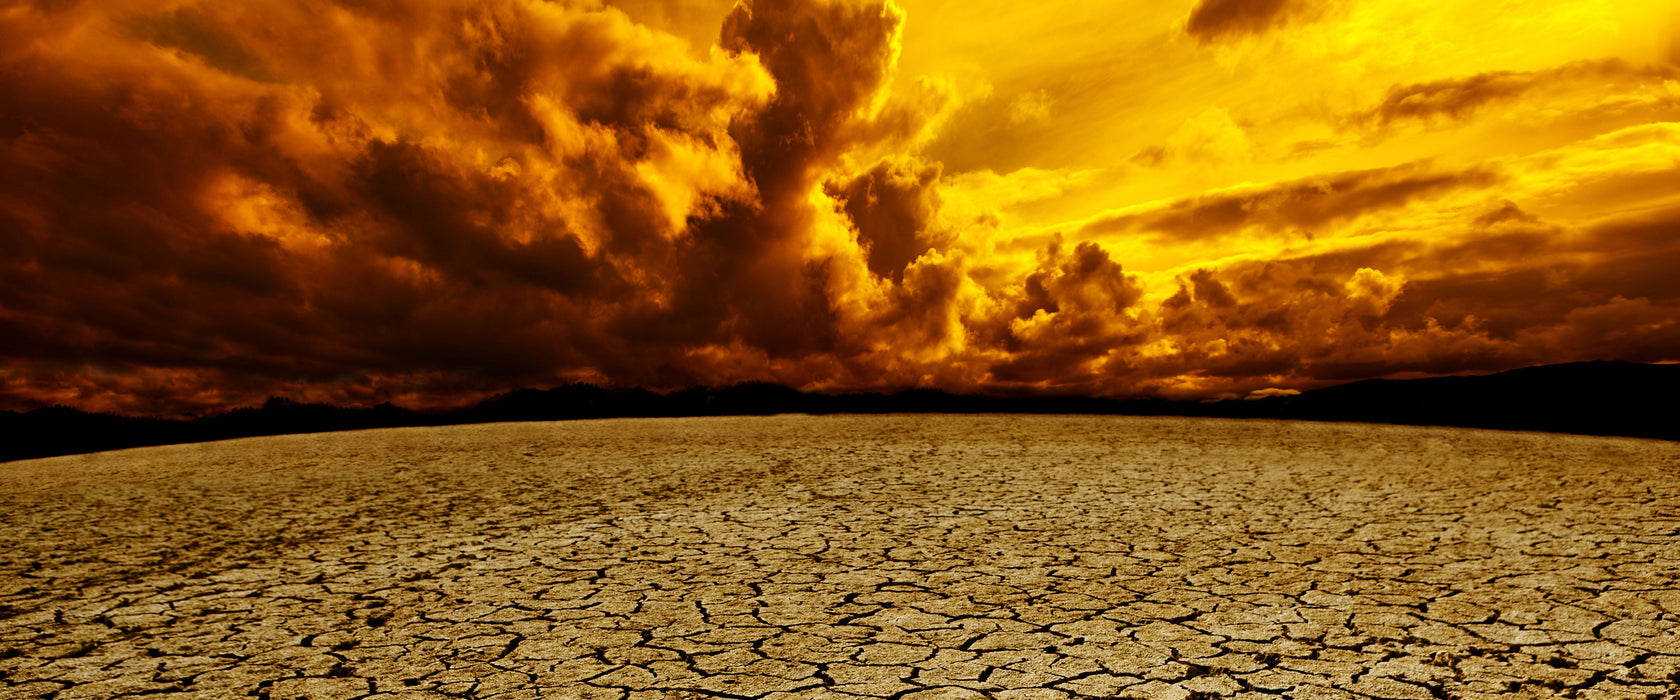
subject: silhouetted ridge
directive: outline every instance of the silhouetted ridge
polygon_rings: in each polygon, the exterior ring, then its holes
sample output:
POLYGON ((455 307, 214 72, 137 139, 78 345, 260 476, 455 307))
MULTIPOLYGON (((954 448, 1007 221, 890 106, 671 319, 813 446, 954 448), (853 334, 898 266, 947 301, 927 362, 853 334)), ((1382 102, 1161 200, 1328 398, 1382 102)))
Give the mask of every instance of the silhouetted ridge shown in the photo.
POLYGON ((323 404, 306 404, 282 398, 270 398, 261 407, 235 409, 229 412, 189 423, 217 434, 250 436, 307 433, 408 426, 416 425, 417 413, 386 403, 370 408, 344 408, 323 404))
POLYGON ((59 405, 26 412, 0 412, 0 461, 136 447, 268 435, 495 422, 569 420, 594 418, 809 414, 950 413, 1117 414, 1320 420, 1451 426, 1625 436, 1680 440, 1680 413, 1674 406, 1680 391, 1680 365, 1652 365, 1617 362, 1585 362, 1514 370, 1486 376, 1360 381, 1294 395, 1244 401, 1186 402, 1156 399, 1124 400, 1087 397, 986 397, 920 389, 889 393, 820 394, 767 383, 746 383, 721 389, 693 388, 662 394, 639 388, 607 388, 585 384, 502 392, 470 408, 439 413, 418 413, 388 403, 369 408, 345 408, 273 398, 258 407, 237 409, 192 421, 88 413, 59 405))
POLYGON ((1680 439, 1680 412, 1675 405, 1680 396, 1680 365, 1653 365, 1617 362, 1585 362, 1520 369, 1480 377, 1445 377, 1409 380, 1365 380, 1286 397, 1274 397, 1255 402, 1255 416, 1316 420, 1329 420, 1453 426, 1680 439))

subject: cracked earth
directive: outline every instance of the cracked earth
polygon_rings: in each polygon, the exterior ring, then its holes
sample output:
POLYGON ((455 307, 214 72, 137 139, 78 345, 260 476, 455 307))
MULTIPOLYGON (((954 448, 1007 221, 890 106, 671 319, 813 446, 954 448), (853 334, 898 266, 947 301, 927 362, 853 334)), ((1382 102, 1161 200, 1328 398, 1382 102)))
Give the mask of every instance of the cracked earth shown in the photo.
POLYGON ((252 439, 0 464, 0 697, 502 698, 899 697, 930 698, 1680 698, 1680 445, 1653 441, 1409 427, 1111 417, 786 416, 487 425, 252 439))

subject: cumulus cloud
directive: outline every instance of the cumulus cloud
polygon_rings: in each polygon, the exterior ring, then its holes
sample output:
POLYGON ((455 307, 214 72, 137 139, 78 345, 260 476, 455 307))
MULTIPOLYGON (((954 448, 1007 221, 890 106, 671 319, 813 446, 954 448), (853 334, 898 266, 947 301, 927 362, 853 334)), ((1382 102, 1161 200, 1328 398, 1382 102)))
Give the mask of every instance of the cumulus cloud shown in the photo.
MULTIPOLYGON (((903 152, 942 106, 936 84, 904 101, 888 100, 904 14, 886 2, 739 3, 721 20, 716 46, 707 54, 604 5, 508 0, 397 5, 332 2, 211 4, 160 2, 24 5, 0 19, 4 86, 0 86, 0 250, 0 286, 11 392, 80 371, 76 403, 97 408, 188 410, 225 404, 230 375, 251 395, 367 385, 373 389, 339 400, 423 396, 429 385, 447 402, 509 385, 583 379, 664 386, 757 378, 732 374, 744 367, 801 385, 814 379, 799 373, 869 344, 843 340, 950 314, 956 263, 938 255, 953 235, 937 224, 939 166, 903 152), (162 372, 176 393, 162 404, 123 379, 162 372)), ((951 330, 935 322, 913 337, 946 344, 951 330)))
POLYGON ((576 10, 542 3, 511 1, 410 6, 130 4, 106 11, 87 5, 25 7, 4 18, 5 45, 0 214, 6 221, 6 322, 46 342, 9 347, 16 368, 93 362, 105 377, 158 369, 250 373, 278 386, 397 374, 458 373, 492 384, 590 372, 621 345, 607 322, 682 279, 673 263, 689 233, 686 219, 716 219, 726 209, 758 206, 730 126, 770 102, 777 83, 752 55, 733 52, 692 60, 680 43, 639 28, 614 11, 576 10))
POLYGON ((844 212, 856 228, 859 242, 864 248, 869 269, 878 276, 901 282, 906 267, 930 250, 948 244, 950 234, 934 229, 934 218, 940 204, 935 186, 940 174, 938 166, 915 162, 883 162, 842 184, 834 194, 841 199, 844 212))

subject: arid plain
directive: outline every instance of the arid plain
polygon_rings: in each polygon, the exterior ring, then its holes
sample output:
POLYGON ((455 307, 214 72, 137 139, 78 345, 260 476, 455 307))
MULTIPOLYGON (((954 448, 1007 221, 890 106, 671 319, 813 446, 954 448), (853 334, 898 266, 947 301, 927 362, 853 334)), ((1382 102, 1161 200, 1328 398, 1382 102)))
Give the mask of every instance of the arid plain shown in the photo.
POLYGON ((249 439, 0 464, 0 697, 517 698, 806 697, 1486 698, 1503 697, 1668 698, 1680 687, 1680 443, 1414 427, 1155 418, 1021 416, 783 416, 481 425, 249 439))

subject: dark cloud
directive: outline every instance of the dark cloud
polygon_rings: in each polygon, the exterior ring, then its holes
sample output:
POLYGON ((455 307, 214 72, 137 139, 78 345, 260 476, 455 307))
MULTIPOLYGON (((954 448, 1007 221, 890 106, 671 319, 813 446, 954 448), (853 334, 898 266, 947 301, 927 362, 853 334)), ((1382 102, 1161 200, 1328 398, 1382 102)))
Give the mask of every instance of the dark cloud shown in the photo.
POLYGON ((850 138, 860 125, 858 114, 885 84, 891 70, 903 16, 887 4, 836 1, 740 3, 724 21, 721 45, 726 49, 756 54, 776 80, 777 96, 754 118, 738 124, 732 131, 743 150, 743 161, 765 200, 776 202, 784 192, 800 192, 854 142, 850 138))
MULTIPOLYGON (((134 41, 76 45, 73 24, 15 12, 0 31, 40 35, 0 50, 0 149, 1 246, 10 254, 0 265, 0 317, 14 332, 3 346, 9 386, 43 387, 84 366, 73 399, 92 408, 192 410, 321 386, 369 397, 416 396, 427 402, 462 400, 448 393, 592 376, 626 353, 624 342, 607 335, 620 311, 685 279, 664 200, 683 195, 701 218, 750 193, 727 146, 729 115, 755 109, 772 88, 748 56, 697 63, 606 14, 552 10, 512 0, 472 7, 375 5, 347 8, 336 31, 354 32, 368 55, 313 50, 321 32, 293 5, 274 5, 260 26, 239 15, 258 8, 188 5, 165 12, 110 18, 134 41), (674 195, 642 176, 647 164, 672 152, 721 164, 720 185, 674 195), (136 377, 166 377, 155 389, 136 388, 136 377), (146 406, 169 386, 183 394, 146 406), (429 42, 428 56, 413 55, 414 41, 429 42)), ((84 7, 76 17, 97 25, 103 15, 84 7)))
POLYGON ((1143 293, 1136 276, 1126 274, 1104 249, 1095 243, 1080 243, 1070 250, 1058 238, 1040 251, 1037 266, 1024 278, 1012 309, 1013 320, 1006 325, 1003 342, 1013 356, 990 367, 991 382, 1003 388, 1030 386, 1053 391, 1093 393, 1105 385, 1117 368, 1104 361, 1105 357, 1123 352, 1140 343, 1144 335, 1138 325, 1134 308, 1143 293))
POLYGON ((1421 163, 1396 167, 1325 175, 1270 185, 1188 198, 1149 211, 1102 216, 1085 225, 1081 233, 1093 235, 1133 232, 1152 234, 1175 240, 1199 240, 1235 235, 1252 226, 1279 231, 1312 231, 1338 222, 1394 208, 1462 189, 1486 187, 1498 180, 1497 174, 1486 170, 1439 171, 1421 163))
POLYGON ((1154 376, 1171 377, 1187 374, 1229 378, 1240 386, 1265 373, 1272 382, 1299 386, 1408 372, 1433 373, 1506 369, 1540 363, 1612 358, 1658 362, 1680 353, 1674 312, 1680 309, 1680 285, 1668 271, 1680 264, 1675 212, 1606 224, 1578 234, 1557 229, 1505 203, 1472 223, 1489 231, 1453 243, 1389 242, 1303 257, 1241 263, 1189 275, 1158 311, 1159 329, 1181 349, 1173 357, 1139 368, 1154 376))
POLYGON ((1477 217, 1474 223, 1478 226, 1485 227, 1492 227, 1504 224, 1531 225, 1540 223, 1539 218, 1525 211, 1515 204, 1508 201, 1502 201, 1499 206, 1477 217))
POLYGON ((1671 80, 1680 74, 1673 66, 1636 66, 1618 59, 1600 61, 1579 62, 1539 71, 1492 71, 1464 77, 1393 86, 1380 104, 1361 116, 1361 120, 1383 126, 1410 120, 1463 119, 1489 105, 1517 100, 1532 93, 1569 88, 1586 88, 1600 90, 1611 84, 1618 83, 1671 80))
POLYGON ((1200 42, 1205 43, 1248 34, 1260 34, 1294 20, 1321 12, 1322 8, 1310 0, 1199 0, 1186 21, 1186 32, 1200 42))
POLYGON ((1180 280, 1179 291, 1158 309, 1158 328, 1179 347, 1179 353, 1151 364, 1150 373, 1161 378, 1191 373, 1215 377, 1252 379, 1258 376, 1291 374, 1327 356, 1365 351, 1382 342, 1377 324, 1394 298, 1405 288, 1405 281, 1366 267, 1327 266, 1314 259, 1242 263, 1222 270, 1201 269, 1180 280))
MULTIPOLYGON (((573 296, 598 293, 609 271, 598 271, 576 237, 567 231, 563 222, 553 221, 531 233, 529 241, 511 242, 496 230, 507 225, 506 215, 515 210, 516 200, 486 173, 463 171, 412 143, 389 143, 374 141, 357 167, 355 179, 371 212, 385 222, 382 239, 374 243, 384 255, 408 259, 459 278, 460 282, 480 286, 507 283, 527 284, 573 296)), ((646 221, 643 226, 615 229, 615 234, 648 236, 646 221)))
POLYGON ((758 57, 775 81, 776 93, 764 108, 732 124, 728 133, 739 146, 744 176, 757 188, 757 202, 731 205, 709 220, 696 224, 674 253, 674 303, 658 308, 644 307, 619 327, 633 337, 675 339, 670 332, 686 328, 691 343, 743 342, 779 359, 834 351, 841 335, 833 294, 837 283, 834 267, 842 263, 807 256, 824 213, 811 204, 811 191, 824 182, 838 157, 859 143, 856 135, 868 125, 862 113, 888 79, 902 17, 888 5, 869 3, 739 3, 723 23, 722 47, 758 57))
POLYGON ((845 212, 853 223, 866 252, 869 269, 876 275, 898 282, 902 280, 905 268, 924 253, 948 242, 950 235, 934 229, 933 219, 940 205, 935 187, 940 173, 938 166, 911 162, 894 161, 882 163, 840 186, 834 194, 843 202, 845 212))

